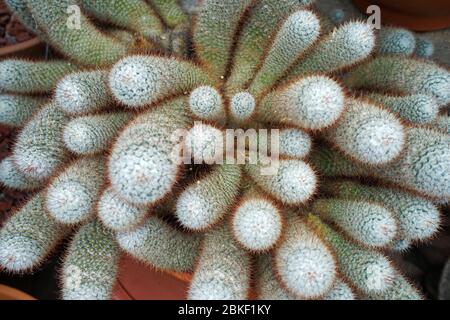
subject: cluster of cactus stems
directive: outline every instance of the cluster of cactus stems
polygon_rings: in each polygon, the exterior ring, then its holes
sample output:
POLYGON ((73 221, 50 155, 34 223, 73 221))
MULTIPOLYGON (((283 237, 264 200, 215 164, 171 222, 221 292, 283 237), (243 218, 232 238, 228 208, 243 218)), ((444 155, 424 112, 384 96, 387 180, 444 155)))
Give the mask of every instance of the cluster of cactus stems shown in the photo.
POLYGON ((7 5, 17 14, 21 21, 67 59, 50 61, 5 60, 0 62, 0 125, 19 129, 11 155, 0 162, 0 181, 4 187, 29 192, 30 198, 0 229, 0 268, 17 273, 34 271, 65 237, 72 237, 60 271, 62 299, 109 299, 117 276, 119 255, 124 252, 156 269, 194 273, 187 296, 191 299, 244 299, 252 295, 259 299, 423 299, 422 295, 392 263, 388 257, 433 237, 441 227, 440 207, 450 202, 450 122, 444 108, 450 103, 450 73, 446 68, 413 55, 416 51, 426 52, 431 49, 406 30, 386 27, 379 32, 363 21, 350 21, 336 26, 313 10, 312 0, 204 0, 193 22, 176 1, 6 0, 7 5), (215 160, 215 137, 225 137, 225 128, 257 128, 280 129, 278 170, 272 175, 262 174, 263 163, 211 164, 206 160, 215 160), (185 165, 176 158, 185 144, 206 163, 185 165), (80 30, 68 26, 67 8, 73 4, 81 7, 80 30), (173 140, 173 132, 184 129, 188 134, 185 142, 173 140))

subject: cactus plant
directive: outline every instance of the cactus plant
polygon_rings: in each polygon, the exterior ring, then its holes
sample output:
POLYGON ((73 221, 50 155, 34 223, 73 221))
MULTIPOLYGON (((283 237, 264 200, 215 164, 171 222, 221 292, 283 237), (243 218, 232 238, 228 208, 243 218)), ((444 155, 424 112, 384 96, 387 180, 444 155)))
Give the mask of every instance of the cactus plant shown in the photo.
POLYGON ((362 21, 349 21, 335 27, 309 8, 313 1, 286 0, 228 1, 204 0, 193 24, 175 1, 115 1, 112 7, 104 1, 65 1, 18 0, 9 2, 23 21, 35 17, 42 36, 68 60, 35 62, 13 59, 0 62, 0 123, 20 130, 9 157, 0 162, 0 182, 8 188, 39 191, 0 229, 0 266, 8 271, 21 272, 35 269, 75 224, 78 228, 65 255, 61 274, 63 299, 110 299, 120 253, 125 253, 158 270, 194 273, 187 297, 194 299, 247 299, 254 279, 257 299, 422 299, 421 295, 379 249, 395 252, 431 237, 440 229, 439 205, 450 200, 450 141, 447 117, 439 110, 450 101, 450 72, 433 62, 401 55, 386 55, 375 45, 380 35, 362 21), (81 35, 65 26, 67 5, 81 4, 81 35), (88 19, 88 15, 122 29, 107 30, 88 19), (344 176, 356 178, 372 177, 367 181, 336 179, 344 176), (261 132, 270 128, 268 137, 261 132))

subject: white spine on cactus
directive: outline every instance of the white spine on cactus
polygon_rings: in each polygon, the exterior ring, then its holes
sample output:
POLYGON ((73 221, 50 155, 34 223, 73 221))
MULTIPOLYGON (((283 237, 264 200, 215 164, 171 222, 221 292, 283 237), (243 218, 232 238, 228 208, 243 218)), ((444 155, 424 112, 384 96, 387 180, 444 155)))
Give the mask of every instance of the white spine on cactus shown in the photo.
POLYGON ((249 254, 243 249, 237 246, 229 232, 226 224, 223 224, 217 228, 210 231, 205 237, 197 265, 188 293, 188 299, 193 300, 242 300, 247 298, 250 286, 250 271, 251 263, 249 254))
POLYGON ((356 297, 354 293, 348 284, 339 279, 337 279, 334 284, 331 290, 325 295, 323 299, 326 300, 356 300, 356 297))
POLYGON ((285 288, 294 295, 303 298, 309 298, 311 299, 321 297, 331 289, 336 276, 336 264, 335 259, 331 251, 325 244, 322 239, 299 218, 292 215, 287 217, 286 222, 287 225, 283 241, 279 245, 276 250, 274 260, 277 272, 285 288))
POLYGON ((120 102, 130 108, 137 108, 154 103, 165 97, 176 94, 182 94, 202 84, 208 84, 208 77, 199 67, 191 63, 171 58, 152 56, 137 55, 125 57, 113 66, 109 76, 109 86, 114 97, 120 102))
POLYGON ((61 277, 62 277, 62 298, 65 300, 106 300, 112 298, 113 286, 115 284, 120 254, 112 233, 104 228, 98 221, 95 220, 81 227, 76 233, 68 249, 67 254, 64 259, 61 277))
POLYGON ((125 251, 142 262, 147 263, 156 268, 161 269, 182 272, 188 272, 192 270, 199 250, 201 236, 194 234, 185 233, 173 228, 156 216, 150 216, 144 224, 132 230, 118 232, 116 238, 120 247, 125 251))
POLYGON ((258 118, 265 121, 275 121, 295 125, 307 129, 315 130, 324 128, 329 126, 336 122, 344 109, 344 94, 340 85, 330 78, 322 76, 311 76, 294 81, 283 88, 270 93, 262 100, 261 105, 258 111, 258 118))
POLYGON ((60 222, 66 224, 76 224, 86 220, 94 214, 96 200, 103 184, 104 164, 104 159, 98 156, 93 158, 81 158, 66 168, 63 172, 50 182, 46 195, 46 208, 53 217, 60 222))
POLYGON ((195 122, 194 126, 189 130, 185 139, 185 145, 193 159, 195 164, 200 164, 204 162, 208 164, 222 163, 224 155, 223 153, 224 139, 223 131, 210 125, 199 122, 195 122))
POLYGON ((107 188, 102 194, 97 204, 97 210, 99 218, 105 226, 115 231, 129 230, 137 226, 145 217, 148 211, 146 208, 137 207, 121 199, 111 188, 107 188))
POLYGON ((307 156, 311 150, 312 144, 311 137, 305 132, 301 130, 294 128, 288 128, 286 129, 281 129, 279 137, 279 149, 280 155, 285 156, 297 158, 303 158, 307 156))
POLYGON ((230 112, 232 117, 234 121, 241 122, 251 119, 250 118, 253 114, 255 110, 255 106, 256 106, 254 97, 248 92, 239 92, 232 96, 230 106, 230 112))
POLYGON ((42 108, 24 127, 18 136, 13 151, 13 160, 19 170, 25 175, 38 180, 43 180, 49 178, 55 171, 66 160, 67 156, 62 137, 62 133, 64 126, 68 119, 66 115, 54 103, 50 103, 42 108))
POLYGON ((75 118, 68 122, 63 133, 63 139, 66 146, 69 150, 76 154, 84 155, 98 153, 104 151, 111 144, 117 133, 131 117, 131 114, 127 113, 120 113, 116 113, 97 115, 88 115, 75 118))
POLYGON ((393 282, 390 288, 383 292, 376 294, 370 294, 369 297, 375 300, 422 300, 424 299, 420 292, 406 279, 400 274, 396 274, 392 281, 393 282))
POLYGON ((397 91, 401 93, 414 94, 420 93, 430 95, 436 98, 439 105, 444 106, 450 102, 450 72, 444 68, 437 65, 430 61, 394 56, 378 56, 376 58, 354 68, 346 76, 345 81, 350 88, 372 88, 384 90, 397 91))
POLYGON ((416 40, 414 34, 410 31, 406 29, 402 28, 388 27, 381 27, 379 35, 379 45, 378 50, 380 54, 394 54, 407 56, 412 55, 416 47, 416 40))
POLYGON ((16 127, 23 125, 32 115, 45 101, 46 99, 42 97, 36 97, 19 95, 5 94, 0 94, 0 124, 5 126, 16 127))
POLYGON ((160 200, 170 191, 177 180, 180 169, 181 159, 180 155, 182 146, 178 138, 173 136, 177 130, 188 127, 188 119, 185 99, 172 100, 162 105, 158 108, 144 113, 135 118, 121 133, 113 146, 109 160, 109 176, 113 189, 125 200, 137 205, 148 205, 160 200))
POLYGON ((262 65, 249 88, 249 92, 257 96, 265 90, 275 84, 278 79, 288 70, 291 65, 295 63, 299 56, 313 44, 319 36, 320 30, 320 23, 318 17, 310 11, 304 10, 300 10, 291 14, 283 23, 275 37, 262 65))
POLYGON ((403 127, 400 121, 392 114, 371 104, 353 99, 348 101, 347 105, 347 109, 336 127, 332 128, 328 133, 327 137, 331 140, 344 152, 351 157, 365 163, 377 165, 386 163, 398 157, 403 149, 405 144, 405 135, 403 127))
POLYGON ((394 246, 399 250, 406 249, 412 240, 425 240, 429 238, 438 231, 440 224, 440 213, 438 208, 430 201, 426 199, 400 190, 362 185, 351 181, 327 181, 321 186, 325 192, 330 193, 338 197, 357 200, 373 201, 381 203, 395 214, 396 219, 398 219, 398 237, 394 246))
POLYGON ((280 238, 283 225, 283 221, 278 208, 270 200, 259 197, 252 197, 250 196, 242 201, 234 213, 231 223, 231 229, 236 240, 245 248, 251 251, 264 251, 268 250, 274 246, 280 238))
POLYGON ((73 73, 66 76, 57 84, 55 92, 55 101, 64 111, 71 115, 76 115, 89 113, 98 111, 108 107, 113 101, 107 86, 107 73, 104 71, 90 71, 88 72, 83 72, 73 73))
POLYGON ((314 202, 313 212, 318 214, 326 220, 333 222, 349 235, 357 241, 371 247, 385 247, 396 238, 398 228, 395 216, 391 211, 378 204, 363 201, 359 201, 338 199, 320 199, 314 202))
POLYGON ((189 99, 189 103, 190 109, 194 115, 203 120, 216 121, 220 120, 225 118, 225 111, 222 98, 220 94, 217 90, 212 87, 208 86, 201 86, 192 91, 189 99))
POLYGON ((375 47, 376 41, 376 36, 371 25, 365 22, 348 22, 338 27, 331 33, 322 39, 309 53, 306 57, 298 62, 297 66, 293 68, 289 75, 291 77, 309 73, 330 73, 350 67, 362 61, 368 57, 375 47))
POLYGON ((432 56, 434 56, 433 55, 435 51, 434 44, 429 40, 422 37, 418 37, 416 43, 416 49, 415 54, 420 57, 428 58, 432 56))
POLYGON ((229 165, 221 165, 216 167, 205 177, 194 182, 184 190, 177 200, 176 207, 176 215, 181 224, 188 229, 197 230, 202 230, 210 227, 219 221, 228 212, 235 201, 238 193, 241 176, 241 170, 239 166, 229 165))
POLYGON ((339 234, 323 223, 316 217, 310 215, 309 219, 316 227, 316 228, 329 244, 331 245, 335 252, 340 272, 357 288, 366 294, 381 293, 389 289, 396 272, 391 263, 384 255, 378 252, 363 248, 346 240, 339 234))
POLYGON ((423 124, 430 123, 435 120, 439 112, 439 106, 434 98, 430 96, 422 94, 418 94, 402 96, 391 96, 374 93, 367 96, 371 99, 381 104, 388 109, 398 114, 402 118, 410 122, 417 124, 423 124))
POLYGON ((13 158, 10 156, 3 159, 0 163, 0 183, 4 186, 8 188, 19 190, 31 190, 39 188, 41 186, 42 182, 38 180, 35 180, 25 175, 19 171, 14 163, 13 158))
POLYGON ((291 205, 303 203, 310 199, 316 190, 317 184, 317 178, 311 167, 306 163, 300 160, 293 159, 289 160, 279 160, 279 166, 275 175, 265 175, 261 174, 262 165, 246 165, 246 171, 255 182, 266 192, 280 201, 286 204, 291 205))
POLYGON ((383 169, 378 169, 374 171, 375 175, 405 187, 411 188, 431 197, 450 199, 450 139, 448 135, 424 128, 416 128, 412 127, 407 129, 407 143, 404 154, 399 161, 383 169))
POLYGON ((0 230, 0 266, 5 269, 12 272, 20 272, 29 271, 39 265, 48 254, 58 243, 66 233, 67 230, 60 224, 45 212, 44 203, 44 196, 40 192, 30 200, 9 219, 0 230))

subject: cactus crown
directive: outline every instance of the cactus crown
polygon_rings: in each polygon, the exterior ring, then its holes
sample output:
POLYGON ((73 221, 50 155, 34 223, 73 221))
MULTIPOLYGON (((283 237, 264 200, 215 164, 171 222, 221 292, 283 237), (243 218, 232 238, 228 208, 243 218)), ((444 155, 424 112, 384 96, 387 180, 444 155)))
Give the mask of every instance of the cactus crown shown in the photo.
POLYGON ((379 35, 364 21, 346 22, 327 31, 320 17, 309 7, 313 1, 279 0, 238 1, 204 0, 190 31, 190 19, 176 1, 116 1, 111 5, 103 1, 77 1, 82 8, 81 34, 63 25, 65 8, 74 1, 23 0, 7 2, 25 23, 35 17, 39 34, 69 61, 31 62, 13 59, 0 62, 0 100, 0 124, 21 128, 11 155, 0 163, 0 182, 6 187, 21 190, 41 190, 0 229, 0 267, 17 272, 34 269, 75 225, 80 226, 72 240, 62 269, 63 299, 110 298, 121 251, 157 269, 194 273, 188 294, 191 299, 247 299, 253 275, 259 299, 352 299, 357 297, 415 299, 422 297, 378 249, 395 251, 431 237, 440 226, 439 204, 450 200, 450 140, 447 119, 438 118, 439 109, 450 102, 450 72, 430 61, 409 57, 415 42, 408 31, 387 28, 379 35), (240 139, 228 136, 226 128, 246 130, 247 138, 241 149, 229 148, 228 142, 240 139), (335 178, 343 176, 376 178, 387 186, 383 187, 335 178), (91 22, 89 15, 122 29, 105 30, 91 22), (251 135, 262 129, 279 129, 279 135, 251 135), (256 147, 269 153, 251 162, 256 147), (244 158, 246 163, 218 161, 231 154, 231 159, 244 158), (257 271, 252 273, 252 258, 257 257, 257 271), (268 158, 274 170, 266 171, 268 158), (376 50, 377 36, 383 44, 376 50), (96 66, 96 70, 85 70, 85 66, 96 66))

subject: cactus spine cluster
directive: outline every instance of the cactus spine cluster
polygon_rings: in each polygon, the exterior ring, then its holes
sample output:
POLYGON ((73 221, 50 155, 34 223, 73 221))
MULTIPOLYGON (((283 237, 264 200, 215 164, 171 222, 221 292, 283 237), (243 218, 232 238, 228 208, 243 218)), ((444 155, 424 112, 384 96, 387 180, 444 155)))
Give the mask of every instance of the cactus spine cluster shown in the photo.
MULTIPOLYGON (((6 222, 0 233, 0 266, 8 271, 19 272, 34 270, 66 235, 73 233, 60 273, 63 299, 110 299, 120 254, 124 252, 155 269, 194 273, 187 296, 192 299, 246 299, 254 292, 257 299, 422 299, 421 295, 382 252, 397 253, 436 234, 441 224, 439 205, 450 201, 450 142, 448 117, 440 113, 450 101, 450 71, 430 61, 412 57, 416 42, 408 31, 389 27, 379 33, 362 21, 350 21, 334 27, 312 10, 312 1, 276 0, 241 1, 204 0, 194 23, 175 1, 74 1, 11 0, 6 2, 24 23, 65 56, 66 60, 35 62, 13 59, 0 62, 0 124, 20 129, 11 154, 0 162, 0 183, 6 188, 38 192, 6 222), (244 141, 242 149, 233 148, 237 129, 257 132, 261 129, 279 129, 279 134, 244 141), (81 6, 80 31, 67 26, 67 6, 81 6), (256 147, 269 152, 250 162, 256 147), (223 158, 246 159, 245 163, 225 162, 223 158), (272 159, 275 170, 267 172, 267 159, 272 159), (91 21, 109 22, 110 29, 91 21), (230 139, 227 128, 235 130, 230 139)), ((426 57, 427 46, 417 40, 417 48, 426 57)))

